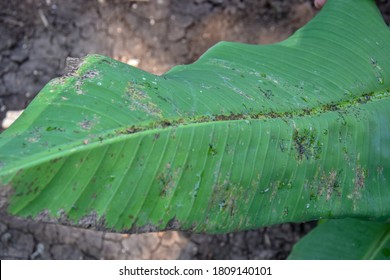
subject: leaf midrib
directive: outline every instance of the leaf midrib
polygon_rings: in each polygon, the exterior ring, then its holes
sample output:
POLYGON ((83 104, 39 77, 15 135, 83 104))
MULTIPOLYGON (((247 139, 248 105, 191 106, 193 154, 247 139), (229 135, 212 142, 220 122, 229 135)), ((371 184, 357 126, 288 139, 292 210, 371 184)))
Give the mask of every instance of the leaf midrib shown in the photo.
POLYGON ((379 255, 380 251, 384 246, 390 239, 390 225, 387 225, 383 231, 381 231, 377 238, 373 240, 371 245, 366 253, 362 258, 364 260, 373 260, 379 255))
POLYGON ((198 116, 197 118, 189 119, 163 120, 146 125, 137 127, 133 126, 116 128, 94 135, 94 137, 85 137, 82 139, 78 139, 71 143, 53 147, 53 149, 62 150, 54 152, 49 150, 42 153, 36 154, 23 159, 26 163, 25 164, 18 162, 13 165, 17 167, 5 167, 0 173, 0 177, 9 175, 27 167, 29 167, 58 158, 71 155, 71 154, 104 145, 108 145, 121 140, 125 140, 141 133, 157 133, 164 130, 193 125, 206 125, 212 123, 217 123, 241 121, 249 120, 250 121, 260 121, 273 119, 298 118, 302 118, 308 116, 319 116, 326 113, 333 112, 339 112, 354 107, 363 106, 369 103, 378 101, 390 97, 390 86, 388 89, 368 93, 364 93, 347 100, 340 100, 336 103, 331 103, 310 108, 293 111, 288 111, 280 113, 274 112, 246 114, 232 114, 228 116, 224 115, 208 116, 198 116), (83 144, 83 140, 92 141, 87 144, 83 144), (35 157, 39 159, 30 159, 35 157), (44 155, 45 152, 49 155, 44 155))

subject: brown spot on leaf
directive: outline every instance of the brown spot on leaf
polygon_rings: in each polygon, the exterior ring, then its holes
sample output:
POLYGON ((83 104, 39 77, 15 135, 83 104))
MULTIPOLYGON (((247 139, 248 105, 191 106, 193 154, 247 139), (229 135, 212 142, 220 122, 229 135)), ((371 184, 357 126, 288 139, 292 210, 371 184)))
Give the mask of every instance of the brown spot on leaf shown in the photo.
POLYGON ((158 179, 157 180, 161 186, 160 196, 165 197, 169 195, 175 187, 177 184, 177 180, 179 176, 180 170, 179 168, 175 170, 172 170, 172 167, 170 163, 166 163, 165 170, 158 175, 156 179, 158 179))
POLYGON ((64 77, 68 77, 75 76, 77 71, 80 67, 84 61, 84 58, 79 58, 67 57, 66 59, 66 63, 64 73, 65 71, 64 77))
MULTIPOLYGON (((361 192, 362 190, 365 186, 365 181, 368 174, 367 175, 367 170, 359 165, 358 165, 355 170, 354 187, 352 195, 348 196, 351 198, 355 201, 356 200, 361 198, 361 192)), ((354 208, 356 208, 356 204, 354 202, 354 208)))
POLYGON ((10 197, 14 194, 14 190, 10 184, 6 185, 0 185, 0 209, 1 211, 5 210, 8 206, 10 197))
MULTIPOLYGON (((66 211, 62 209, 59 210, 56 215, 53 215, 51 211, 47 209, 45 209, 38 214, 34 219, 35 220, 45 222, 53 223, 57 223, 65 225, 85 228, 89 228, 97 230, 110 230, 104 225, 106 224, 104 215, 100 218, 95 210, 93 210, 88 214, 82 217, 76 221, 71 220, 68 216, 66 211)), ((77 211, 77 206, 73 204, 72 209, 77 211)))
POLYGON ((301 161, 304 159, 310 160, 314 160, 319 159, 322 151, 322 146, 317 137, 317 133, 316 129, 312 128, 309 129, 305 128, 303 130, 295 129, 293 133, 293 140, 297 154, 297 159, 301 161))
POLYGON ((133 111, 141 111, 153 116, 157 117, 162 118, 162 113, 159 107, 154 103, 153 103, 151 98, 144 90, 144 86, 139 84, 137 84, 129 83, 128 91, 124 94, 123 98, 124 98, 126 102, 130 103, 129 108, 133 111))
POLYGON ((323 171, 319 171, 313 180, 311 184, 307 183, 306 182, 306 186, 308 186, 310 193, 310 200, 316 200, 324 196, 327 201, 331 199, 333 195, 341 196, 341 183, 340 178, 343 171, 332 170, 328 172, 323 171))
POLYGON ((354 182, 355 188, 356 190, 364 188, 365 184, 365 180, 367 175, 367 170, 361 167, 362 166, 357 166, 355 174, 355 178, 354 182))

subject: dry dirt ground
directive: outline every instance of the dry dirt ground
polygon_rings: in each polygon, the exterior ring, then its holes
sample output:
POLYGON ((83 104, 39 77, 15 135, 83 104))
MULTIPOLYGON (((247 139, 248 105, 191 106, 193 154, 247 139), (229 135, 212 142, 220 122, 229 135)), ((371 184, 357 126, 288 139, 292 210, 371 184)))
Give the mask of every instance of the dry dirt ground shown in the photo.
MULTIPOLYGON (((317 14, 310 0, 140 0, 136 1, 122 0, 77 0, 73 1, 57 0, 22 0, 18 1, 0 0, 0 123, 10 111, 23 109, 49 80, 63 73, 66 57, 81 57, 89 53, 104 54, 156 74, 161 74, 177 64, 191 63, 212 45, 222 40, 266 44, 283 40, 317 14)), ((56 225, 19 220, 0 213, 0 259, 285 259, 295 242, 313 228, 314 223, 298 224, 287 224, 238 233, 213 235, 173 232, 126 235, 83 230, 56 225)), ((386 20, 389 21, 390 1, 377 1, 386 20)))

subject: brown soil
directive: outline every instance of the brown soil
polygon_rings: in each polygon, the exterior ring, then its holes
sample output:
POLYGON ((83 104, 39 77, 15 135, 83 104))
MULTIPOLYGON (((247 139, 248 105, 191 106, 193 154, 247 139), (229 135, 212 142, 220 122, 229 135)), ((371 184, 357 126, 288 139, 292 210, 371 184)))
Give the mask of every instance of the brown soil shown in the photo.
MULTIPOLYGON (((310 0, 142 0, 135 1, 121 0, 79 0, 71 1, 49 0, 26 0, 16 1, 0 0, 0 124, 8 110, 22 110, 50 79, 63 74, 66 57, 81 57, 89 53, 100 53, 139 67, 152 73, 161 74, 177 64, 191 63, 212 45, 222 40, 267 44, 285 39, 314 16, 316 12, 310 0)), ((288 224, 239 233, 219 235, 205 235, 174 232, 125 235, 82 230, 56 225, 19 220, 0 213, 0 259, 7 259, 282 259, 286 258, 294 243, 312 228, 315 224, 288 224)), ((388 23, 390 18, 390 1, 377 1, 388 23)))

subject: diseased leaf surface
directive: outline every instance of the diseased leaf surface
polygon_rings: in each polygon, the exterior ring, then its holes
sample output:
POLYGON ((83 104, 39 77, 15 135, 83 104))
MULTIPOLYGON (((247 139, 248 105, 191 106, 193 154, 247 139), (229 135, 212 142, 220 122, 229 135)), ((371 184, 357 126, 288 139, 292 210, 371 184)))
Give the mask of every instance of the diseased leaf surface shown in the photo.
POLYGON ((103 56, 89 55, 63 77, 51 81, 12 126, 0 135, 0 170, 1 196, 6 198, 8 212, 16 215, 80 226, 126 232, 175 229, 211 232, 223 232, 241 230, 279 223, 305 221, 322 218, 359 217, 388 221, 390 216, 390 49, 390 33, 372 0, 344 1, 330 0, 317 17, 287 40, 277 44, 261 46, 222 42, 210 49, 194 64, 175 67, 162 76, 156 76, 103 56))

